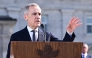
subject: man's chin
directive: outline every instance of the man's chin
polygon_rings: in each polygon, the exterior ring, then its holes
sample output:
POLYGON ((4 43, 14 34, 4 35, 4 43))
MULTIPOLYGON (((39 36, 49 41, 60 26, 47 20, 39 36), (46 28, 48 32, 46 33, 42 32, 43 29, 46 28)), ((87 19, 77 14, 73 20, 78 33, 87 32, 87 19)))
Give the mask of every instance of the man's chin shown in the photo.
POLYGON ((39 27, 41 25, 39 24, 35 26, 39 27))

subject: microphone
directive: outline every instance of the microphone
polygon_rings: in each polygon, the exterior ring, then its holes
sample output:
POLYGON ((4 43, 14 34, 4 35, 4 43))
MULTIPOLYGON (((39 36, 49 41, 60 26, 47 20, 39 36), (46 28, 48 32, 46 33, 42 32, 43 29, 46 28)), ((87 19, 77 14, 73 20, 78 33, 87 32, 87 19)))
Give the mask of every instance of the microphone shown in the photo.
POLYGON ((44 24, 41 24, 41 28, 44 29, 44 24))
POLYGON ((46 32, 45 28, 46 30, 45 24, 41 24, 41 27, 44 33, 43 37, 44 35, 44 40, 46 43, 46 32))

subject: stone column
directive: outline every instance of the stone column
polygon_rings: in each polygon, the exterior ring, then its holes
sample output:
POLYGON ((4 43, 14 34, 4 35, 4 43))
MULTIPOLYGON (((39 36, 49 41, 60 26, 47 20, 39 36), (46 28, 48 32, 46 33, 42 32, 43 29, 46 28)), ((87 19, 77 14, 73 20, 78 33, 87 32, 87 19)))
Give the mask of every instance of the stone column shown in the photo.
POLYGON ((66 29, 70 20, 73 16, 74 10, 72 9, 61 9, 62 15, 63 27, 63 37, 65 35, 66 29))
POLYGON ((62 33, 61 29, 62 31, 62 26, 61 13, 60 12, 62 11, 55 9, 51 9, 53 10, 49 10, 48 13, 48 28, 49 32, 51 32, 55 37, 59 38, 60 41, 62 38, 62 33))
POLYGON ((2 49, 3 51, 2 46, 3 46, 2 41, 2 35, 1 37, 2 33, 3 28, 2 30, 2 24, 0 24, 0 58, 2 58, 2 49))
POLYGON ((19 13, 21 9, 17 6, 13 7, 14 6, 11 7, 7 7, 8 13, 9 16, 13 18, 17 19, 17 22, 14 28, 14 32, 19 30, 19 13))
POLYGON ((14 19, 10 20, 6 19, 8 20, 0 20, 0 28, 1 26, 0 31, 0 58, 6 58, 6 54, 8 45, 10 38, 10 37, 13 32, 13 28, 16 22, 16 20, 12 20, 14 19))
POLYGON ((74 14, 75 16, 79 18, 80 21, 81 19, 82 25, 75 29, 76 37, 77 38, 73 41, 81 42, 85 41, 85 37, 86 39, 84 29, 85 29, 84 26, 85 24, 82 22, 86 20, 84 20, 84 15, 83 10, 76 10, 74 14))

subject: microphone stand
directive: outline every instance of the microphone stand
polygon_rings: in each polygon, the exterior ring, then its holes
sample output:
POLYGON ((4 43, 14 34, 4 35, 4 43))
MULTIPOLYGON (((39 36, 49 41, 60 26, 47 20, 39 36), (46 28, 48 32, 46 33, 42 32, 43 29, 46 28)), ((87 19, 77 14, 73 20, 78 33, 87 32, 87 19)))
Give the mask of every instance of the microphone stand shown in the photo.
POLYGON ((45 31, 46 28, 44 23, 44 35, 45 43, 47 41, 46 38, 46 29, 45 31))
POLYGON ((44 41, 46 42, 47 41, 46 38, 46 32, 45 27, 46 29, 45 24, 41 24, 41 28, 43 29, 44 35, 44 41))

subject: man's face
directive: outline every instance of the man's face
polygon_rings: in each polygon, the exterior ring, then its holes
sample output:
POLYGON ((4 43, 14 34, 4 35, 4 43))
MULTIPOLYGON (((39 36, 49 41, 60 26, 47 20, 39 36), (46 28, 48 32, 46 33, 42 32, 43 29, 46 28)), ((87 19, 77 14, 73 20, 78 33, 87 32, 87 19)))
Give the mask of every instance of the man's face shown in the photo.
POLYGON ((87 53, 88 51, 88 46, 87 45, 83 45, 82 52, 83 53, 87 53))
POLYGON ((38 28, 36 27, 40 26, 41 22, 41 10, 39 6, 32 6, 28 8, 30 9, 29 10, 28 13, 24 15, 25 20, 27 20, 28 24, 29 27, 34 28, 38 28))

